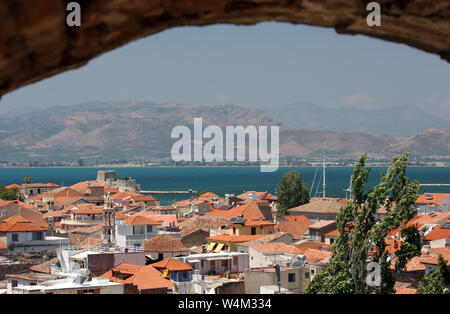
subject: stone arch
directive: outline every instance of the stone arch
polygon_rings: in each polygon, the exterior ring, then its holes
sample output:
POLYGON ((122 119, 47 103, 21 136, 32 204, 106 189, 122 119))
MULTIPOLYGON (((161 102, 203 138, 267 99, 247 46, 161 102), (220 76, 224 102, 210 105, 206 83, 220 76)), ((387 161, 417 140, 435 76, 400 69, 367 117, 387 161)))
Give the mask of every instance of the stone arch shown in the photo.
POLYGON ((6 93, 23 86, 64 71, 85 65, 90 59, 135 40, 170 28, 182 26, 201 26, 222 23, 241 25, 251 25, 266 21, 273 21, 312 25, 334 28, 340 34, 359 34, 408 45, 437 55, 450 62, 450 0, 380 0, 382 17, 380 27, 369 27, 366 22, 368 0, 134 0, 78 0, 82 8, 82 27, 68 27, 65 22, 67 13, 66 6, 71 0, 45 0, 23 1, 12 0, 0 2, 0 97, 6 93))

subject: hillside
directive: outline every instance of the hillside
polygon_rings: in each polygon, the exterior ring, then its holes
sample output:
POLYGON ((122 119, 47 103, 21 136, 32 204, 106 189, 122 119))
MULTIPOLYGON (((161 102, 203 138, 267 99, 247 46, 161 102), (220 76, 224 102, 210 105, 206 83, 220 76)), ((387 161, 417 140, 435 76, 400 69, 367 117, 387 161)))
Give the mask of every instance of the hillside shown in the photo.
POLYGON ((280 125, 280 149, 281 157, 291 156, 305 158, 315 158, 321 155, 323 141, 327 142, 327 156, 338 158, 356 158, 366 151, 371 157, 388 158, 398 152, 409 151, 416 157, 421 159, 433 156, 441 158, 450 156, 450 133, 443 129, 431 129, 407 138, 326 131, 322 132, 304 129, 295 129, 279 123, 259 110, 229 105, 200 106, 194 105, 156 104, 144 101, 122 101, 111 103, 93 103, 70 106, 62 106, 16 114, 9 113, 7 117, 0 117, 0 160, 19 161, 37 160, 42 161, 76 161, 80 158, 99 161, 122 160, 169 160, 171 147, 176 140, 169 137, 174 126, 181 125, 192 126, 194 117, 203 117, 203 128, 209 125, 217 125, 223 129, 227 125, 280 125))
POLYGON ((332 131, 358 133, 383 136, 383 135, 409 137, 430 128, 442 128, 450 130, 450 121, 440 117, 436 117, 425 112, 416 106, 408 105, 404 105, 390 106, 382 109, 364 110, 349 106, 337 108, 332 108, 311 104, 292 104, 288 105, 267 108, 265 112, 282 123, 294 128, 301 128, 319 131, 332 131))

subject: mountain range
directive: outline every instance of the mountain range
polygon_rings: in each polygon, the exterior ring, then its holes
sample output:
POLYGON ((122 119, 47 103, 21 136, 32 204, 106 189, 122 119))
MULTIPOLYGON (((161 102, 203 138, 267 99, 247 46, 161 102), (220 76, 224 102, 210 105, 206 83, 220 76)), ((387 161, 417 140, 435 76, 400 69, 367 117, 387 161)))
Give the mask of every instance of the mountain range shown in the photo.
POLYGON ((396 105, 378 109, 366 110, 351 106, 345 106, 337 108, 327 107, 314 104, 303 104, 292 104, 280 106, 273 106, 264 110, 265 112, 276 120, 288 126, 295 128, 301 128, 319 131, 332 131, 356 133, 375 135, 401 136, 402 137, 412 136, 429 128, 441 128, 450 130, 450 120, 434 116, 413 105, 396 105))
MULTIPOLYGON (((76 161, 80 158, 84 159, 105 161, 114 160, 168 160, 172 146, 176 139, 171 139, 171 131, 175 126, 182 125, 192 127, 194 117, 203 118, 203 128, 209 125, 216 125, 223 128, 228 125, 258 126, 263 125, 280 125, 280 157, 292 157, 309 159, 320 157, 325 140, 327 147, 327 155, 334 158, 354 159, 366 152, 373 158, 390 158, 395 154, 410 150, 413 158, 448 158, 450 154, 450 134, 445 128, 431 128, 407 137, 367 134, 353 132, 312 130, 310 125, 291 126, 280 116, 266 114, 262 110, 245 108, 232 105, 209 105, 157 104, 147 101, 126 100, 115 102, 97 102, 68 106, 61 106, 18 112, 12 111, 0 117, 0 160, 15 161, 76 161)), ((296 120, 292 115, 291 120, 296 120)))

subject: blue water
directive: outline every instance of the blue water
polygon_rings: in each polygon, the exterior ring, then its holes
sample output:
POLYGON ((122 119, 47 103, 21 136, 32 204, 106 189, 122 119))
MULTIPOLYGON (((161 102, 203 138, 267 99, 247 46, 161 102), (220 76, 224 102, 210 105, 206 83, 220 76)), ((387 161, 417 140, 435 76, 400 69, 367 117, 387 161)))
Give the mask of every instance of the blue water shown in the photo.
MULTIPOLYGON (((279 181, 286 172, 292 169, 299 171, 310 189, 316 168, 306 167, 290 168, 284 167, 273 173, 261 173, 259 167, 197 167, 187 168, 179 167, 177 168, 0 168, 0 183, 7 185, 14 183, 21 184, 25 176, 31 176, 34 182, 52 182, 58 184, 71 185, 81 181, 90 180, 95 180, 97 170, 115 169, 118 177, 129 176, 137 180, 143 190, 208 190, 222 196, 226 193, 240 194, 245 191, 254 190, 274 193, 279 181)), ((345 197, 345 190, 349 184, 349 178, 354 168, 348 167, 327 168, 327 196, 345 197)), ((450 167, 409 167, 407 173, 411 179, 416 179, 421 183, 450 183, 450 167)), ((177 194, 171 195, 159 194, 154 196, 157 197, 163 205, 172 200, 181 200, 190 197, 185 194, 177 194)), ((379 182, 381 172, 386 171, 385 167, 373 167, 369 179, 369 185, 372 186, 379 182)), ((426 192, 450 192, 450 187, 426 187, 426 192)), ((319 181, 321 169, 319 169, 316 179, 316 185, 319 181)), ((315 195, 316 187, 311 195, 315 195)))

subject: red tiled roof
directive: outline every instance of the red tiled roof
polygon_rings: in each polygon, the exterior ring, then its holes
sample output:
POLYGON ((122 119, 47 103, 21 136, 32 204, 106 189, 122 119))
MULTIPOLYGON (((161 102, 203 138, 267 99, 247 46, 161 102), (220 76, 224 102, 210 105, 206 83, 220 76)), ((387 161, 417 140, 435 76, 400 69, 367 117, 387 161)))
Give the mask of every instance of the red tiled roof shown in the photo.
POLYGON ((286 221, 287 222, 292 222, 305 221, 310 222, 311 220, 305 216, 303 215, 287 215, 280 217, 279 221, 280 220, 282 222, 286 221))
POLYGON ((176 215, 157 215, 153 214, 155 215, 150 215, 152 220, 162 223, 163 222, 165 223, 165 227, 169 227, 176 228, 178 227, 178 223, 176 215))
POLYGON ((154 220, 147 217, 134 215, 135 216, 128 216, 124 218, 125 222, 125 224, 130 225, 143 225, 158 226, 161 224, 160 223, 154 220))
POLYGON ((318 242, 306 241, 302 243, 295 246, 300 254, 302 254, 308 249, 315 249, 319 250, 323 245, 323 243, 318 242))
POLYGON ((430 252, 432 257, 425 259, 421 260, 423 261, 421 262, 425 264, 438 265, 438 255, 442 255, 445 260, 447 260, 447 265, 450 265, 450 247, 446 247, 442 248, 431 248, 425 249, 430 252))
POLYGON ((75 184, 69 187, 71 188, 80 191, 84 193, 87 193, 88 189, 88 186, 94 185, 98 185, 100 183, 96 181, 84 181, 75 184))
POLYGON ((128 216, 120 212, 115 212, 115 218, 118 219, 124 220, 128 217, 131 217, 129 216, 128 216))
POLYGON ((424 240, 428 241, 432 241, 437 240, 450 238, 450 229, 448 226, 448 224, 441 224, 432 229, 430 232, 425 235, 424 240))
POLYGON ((427 193, 423 194, 419 194, 417 199, 415 203, 418 204, 427 204, 429 205, 438 204, 450 197, 450 193, 427 193), (428 194, 432 194, 433 198, 430 200, 425 196, 428 194))
POLYGON ((285 232, 289 234, 295 238, 299 238, 307 232, 309 228, 308 228, 313 222, 308 219, 306 222, 305 220, 299 221, 293 221, 281 222, 274 228, 279 232, 285 232))
POLYGON ((127 198, 141 197, 145 195, 143 195, 135 192, 129 191, 125 192, 119 192, 112 195, 111 197, 113 201, 121 201, 127 198))
POLYGON ((173 258, 167 258, 158 262, 151 264, 154 268, 165 270, 163 269, 168 269, 169 272, 174 271, 191 271, 193 270, 192 266, 188 264, 173 258))
POLYGON ((200 195, 202 197, 206 197, 219 198, 219 195, 216 194, 211 192, 207 192, 200 195))
POLYGON ((49 217, 57 218, 59 217, 70 216, 67 209, 66 210, 52 211, 48 212, 44 214, 43 213, 43 218, 46 219, 49 217))
POLYGON ((239 243, 253 241, 261 238, 268 235, 239 235, 241 236, 233 235, 219 235, 215 236, 206 238, 207 241, 214 242, 239 243))
POLYGON ((17 184, 12 184, 7 186, 4 188, 9 189, 13 189, 15 188, 20 189, 21 186, 17 184))
MULTIPOLYGON (((242 225, 247 226, 273 226, 275 225, 271 222, 260 220, 245 220, 244 224, 242 225)), ((231 224, 231 226, 236 225, 240 225, 238 224, 231 224)))
POLYGON ((277 242, 264 244, 253 242, 250 246, 263 253, 285 253, 296 254, 300 254, 295 246, 290 245, 286 245, 286 244, 282 242, 277 242))
MULTIPOLYGON (((414 226, 418 229, 422 228, 424 225, 435 224, 445 221, 450 217, 450 213, 440 212, 432 212, 427 214, 421 215, 417 215, 407 222, 402 222, 401 226, 407 227, 411 227, 414 226)), ((397 234, 400 235, 400 231, 401 227, 398 228, 393 230, 389 232, 388 237, 396 236, 397 234)))
POLYGON ((396 294, 416 294, 416 289, 412 288, 398 288, 400 289, 396 289, 396 294))
POLYGON ((340 233, 338 229, 336 229, 332 231, 325 234, 325 237, 338 237, 340 233))
POLYGON ((143 202, 156 201, 156 200, 153 196, 149 195, 138 195, 140 196, 136 196, 132 197, 133 201, 137 202, 141 202, 141 201, 143 202))
POLYGON ((309 248, 303 252, 303 255, 305 255, 307 264, 308 263, 324 263, 329 258, 331 258, 332 254, 332 253, 328 251, 325 251, 309 248))
POLYGON ((16 222, 14 223, 6 223, 0 224, 0 232, 21 232, 40 231, 46 231, 46 228, 36 224, 32 224, 20 223, 16 222))
POLYGON ((207 216, 220 216, 231 219, 231 218, 238 217, 238 215, 242 215, 247 220, 264 220, 265 218, 256 202, 252 202, 247 204, 235 207, 228 210, 214 210, 204 215, 207 216))
POLYGON ((30 267, 30 270, 37 272, 50 274, 51 273, 51 269, 50 268, 51 264, 58 262, 60 260, 57 258, 53 258, 53 259, 38 265, 34 265, 30 267))
POLYGON ((135 286, 140 290, 158 289, 165 288, 169 290, 173 290, 173 283, 163 277, 162 273, 157 270, 151 265, 143 266, 139 266, 127 264, 120 264, 107 272, 100 277, 108 278, 111 281, 119 283, 127 284, 131 284, 135 286), (114 277, 119 275, 129 275, 129 277, 125 279, 121 279, 114 277))
POLYGON ((336 198, 312 198, 309 203, 292 208, 287 210, 292 214, 290 215, 295 215, 295 212, 303 212, 326 213, 339 213, 341 207, 349 200, 345 200, 336 198))
POLYGON ((315 222, 308 226, 309 229, 321 229, 330 225, 335 224, 336 224, 336 221, 332 220, 322 220, 315 222))
POLYGON ((13 216, 9 218, 4 220, 4 222, 9 223, 31 223, 31 220, 26 219, 21 216, 13 216))
POLYGON ((147 252, 189 252, 189 249, 184 246, 182 242, 178 239, 172 236, 165 234, 160 234, 146 241, 144 245, 144 251, 147 252))
POLYGON ((101 206, 97 206, 94 204, 79 204, 69 208, 69 210, 75 214, 102 214, 103 212, 103 207, 101 206))

